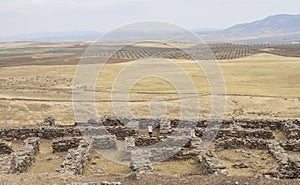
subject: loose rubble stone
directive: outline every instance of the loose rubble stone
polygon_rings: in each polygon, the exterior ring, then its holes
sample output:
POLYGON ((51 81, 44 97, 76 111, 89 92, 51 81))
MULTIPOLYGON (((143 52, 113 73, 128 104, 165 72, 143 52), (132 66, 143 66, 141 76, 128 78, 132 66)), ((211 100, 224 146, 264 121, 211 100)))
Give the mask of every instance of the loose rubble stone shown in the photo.
POLYGON ((237 168, 249 168, 249 165, 247 163, 239 162, 238 163, 234 163, 232 166, 232 167, 237 168))
POLYGON ((43 125, 46 126, 54 126, 55 124, 55 119, 52 117, 48 117, 44 119, 44 121, 43 125))
POLYGON ((73 182, 69 185, 98 185, 98 183, 96 182, 91 182, 81 183, 77 182, 73 182))
POLYGON ((119 182, 113 182, 103 181, 102 180, 101 185, 120 185, 123 183, 119 182))

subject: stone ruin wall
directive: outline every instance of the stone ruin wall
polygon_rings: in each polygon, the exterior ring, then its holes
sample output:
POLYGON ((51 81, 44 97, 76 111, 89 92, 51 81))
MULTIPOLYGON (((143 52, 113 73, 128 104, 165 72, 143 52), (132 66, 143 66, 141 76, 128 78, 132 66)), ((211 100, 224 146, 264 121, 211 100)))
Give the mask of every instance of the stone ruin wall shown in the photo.
POLYGON ((300 152, 300 140, 294 139, 289 139, 291 140, 284 141, 280 141, 280 146, 284 148, 285 150, 289 151, 300 152))
MULTIPOLYGON (((61 126, 57 125, 22 128, 0 128, 0 138, 7 141, 15 139, 22 140, 32 137, 38 137, 42 139, 54 139, 52 147, 54 152, 69 151, 62 165, 62 168, 56 171, 63 173, 81 174, 90 157, 89 151, 92 146, 84 147, 80 145, 82 136, 94 137, 101 132, 102 135, 97 143, 106 143, 104 148, 102 146, 99 149, 114 149, 116 140, 125 140, 125 147, 127 139, 127 147, 132 151, 136 151, 134 147, 146 147, 150 145, 157 144, 157 148, 149 149, 147 157, 140 157, 138 152, 130 156, 132 163, 131 167, 133 171, 153 171, 152 164, 148 161, 161 161, 165 160, 164 154, 174 155, 168 160, 190 159, 188 158, 197 157, 202 169, 209 174, 227 174, 226 167, 218 161, 218 158, 213 151, 204 152, 200 150, 201 142, 200 138, 206 130, 208 121, 204 120, 192 121, 173 120, 141 119, 130 120, 124 118, 106 117, 97 122, 92 120, 87 123, 77 123, 71 126, 61 126), (166 140, 176 143, 180 140, 177 127, 182 128, 186 124, 190 128, 195 124, 196 138, 190 139, 184 147, 179 146, 178 152, 174 154, 174 149, 159 143, 166 140), (138 132, 135 128, 146 129, 147 122, 153 124, 154 128, 162 128, 161 132, 162 136, 150 138, 146 136, 138 136, 138 132), (128 123, 136 127, 134 128, 126 127, 128 123), (76 159, 71 157, 77 155, 76 159), (113 134, 113 138, 108 135, 113 134), (132 138, 131 140, 125 138, 132 138), (146 169, 142 169, 146 166, 146 169)), ((285 151, 300 151, 300 137, 299 120, 275 120, 267 119, 263 120, 249 119, 233 119, 231 120, 224 120, 221 125, 221 129, 217 131, 217 138, 215 146, 217 150, 233 149, 246 147, 252 149, 266 149, 276 160, 281 168, 269 173, 269 175, 280 178, 299 178, 299 159, 288 155, 285 151), (274 137, 272 131, 277 130, 282 131, 288 140, 279 142, 276 144, 270 142, 274 137)), ((35 152, 24 153, 19 156, 15 154, 7 148, 8 145, 0 141, 0 151, 12 152, 5 156, 5 161, 10 161, 9 166, 6 171, 10 173, 22 172, 28 168, 34 160, 35 152), (30 156, 28 161, 21 160, 21 158, 28 155, 30 156)))
POLYGON ((91 158, 90 151, 90 147, 88 143, 84 142, 80 142, 78 148, 68 150, 68 152, 64 160, 61 165, 61 168, 57 169, 57 172, 62 173, 64 173, 74 175, 82 175, 85 167, 87 165, 91 158))
POLYGON ((0 155, 5 154, 11 154, 13 151, 11 147, 9 146, 7 142, 3 141, 0 140, 0 155))
POLYGON ((198 157, 198 161, 199 159, 200 166, 204 173, 205 174, 223 175, 227 175, 228 173, 226 169, 226 166, 219 161, 217 156, 213 151, 207 150, 209 151, 202 152, 198 157))
POLYGON ((293 121, 288 121, 284 124, 282 124, 281 129, 285 135, 288 139, 299 139, 300 137, 300 129, 299 122, 293 121))
POLYGON ((35 138, 27 138, 25 141, 25 146, 22 146, 15 152, 11 154, 15 156, 15 165, 13 168, 14 173, 16 172, 21 173, 27 170, 28 167, 34 162, 35 156, 39 151, 39 147, 40 143, 39 138, 35 138))
POLYGON ((82 139, 82 138, 77 137, 74 137, 70 138, 57 138, 53 139, 52 146, 53 153, 58 152, 64 152, 69 150, 70 149, 78 148, 79 144, 82 139))
POLYGON ((268 147, 268 151, 275 159, 278 163, 279 165, 279 169, 271 172, 268 174, 270 175, 277 178, 288 178, 290 179, 295 178, 299 178, 300 176, 300 159, 295 157, 289 156, 284 149, 284 148, 281 147, 279 143, 275 141, 271 141, 267 146, 268 147))
POLYGON ((217 140, 215 146, 216 150, 235 149, 243 148, 243 147, 251 149, 267 149, 267 144, 266 140, 257 138, 238 138, 232 137, 234 138, 226 137, 217 140))
POLYGON ((10 141, 13 140, 24 140, 30 137, 39 137, 40 139, 44 139, 49 140, 60 137, 72 137, 81 136, 81 134, 79 130, 74 128, 73 126, 57 126, 49 127, 45 126, 41 127, 37 127, 29 126, 31 127, 15 128, 0 128, 0 137, 1 139, 10 141))
POLYGON ((162 137, 155 137, 149 138, 149 136, 136 136, 138 137, 134 137, 135 146, 140 147, 142 147, 156 144, 160 142, 162 142, 160 141, 164 138, 162 137))
POLYGON ((116 140, 116 136, 114 135, 103 135, 101 136, 97 136, 93 137, 92 145, 92 149, 100 150, 107 149, 111 149, 116 150, 117 148, 116 140))
MULTIPOLYGON (((51 140, 55 138, 66 137, 81 137, 85 130, 81 130, 80 127, 72 126, 56 126, 50 127, 44 126, 43 127, 39 127, 17 128, 0 128, 0 139, 7 141, 16 140, 24 140, 30 137, 38 137, 42 139, 49 140, 51 140)), ((104 133, 109 134, 116 135, 117 139, 119 140, 123 140, 128 136, 132 136, 137 134, 136 131, 131 129, 124 126, 120 127, 119 126, 115 127, 108 127, 96 128, 99 129, 95 132, 98 134, 103 132, 104 133), (103 131, 98 131, 101 130, 103 131)), ((87 133, 88 136, 91 133, 87 133)), ((88 131, 91 132, 92 129, 88 131)))
POLYGON ((32 137, 34 138, 29 138, 24 141, 24 145, 20 146, 17 151, 13 152, 10 154, 4 157, 2 163, 2 168, 0 171, 2 173, 7 173, 5 174, 12 173, 20 173, 25 172, 30 165, 34 162, 35 156, 39 151, 39 138, 36 138, 32 137))
MULTIPOLYGON (((38 137, 42 139, 52 139, 60 137, 75 137, 82 136, 85 130, 79 129, 82 127, 87 128, 89 125, 102 131, 97 131, 97 133, 103 133, 115 135, 118 140, 123 140, 129 136, 137 136, 138 131, 125 126, 131 120, 111 117, 110 119, 106 118, 103 122, 87 123, 76 123, 70 126, 63 126, 59 125, 53 126, 35 126, 19 128, 0 128, 0 139, 9 141, 14 139, 19 140, 23 140, 29 137, 38 137)), ((234 137, 255 137, 267 139, 273 139, 272 130, 281 130, 288 139, 300 139, 300 120, 268 120, 242 119, 240 120, 224 120, 218 133, 217 138, 225 136, 234 137), (238 125, 240 128, 231 128, 231 125, 238 125)), ((173 132, 176 126, 185 125, 196 125, 195 131, 197 136, 201 137, 205 131, 208 122, 207 120, 191 121, 180 121, 175 119, 169 121, 172 129, 164 124, 163 128, 167 128, 169 135, 173 132)), ((154 123, 156 128, 160 126, 160 121, 155 119, 140 119, 142 120, 136 119, 135 121, 139 122, 139 129, 145 127, 146 123, 154 123)))

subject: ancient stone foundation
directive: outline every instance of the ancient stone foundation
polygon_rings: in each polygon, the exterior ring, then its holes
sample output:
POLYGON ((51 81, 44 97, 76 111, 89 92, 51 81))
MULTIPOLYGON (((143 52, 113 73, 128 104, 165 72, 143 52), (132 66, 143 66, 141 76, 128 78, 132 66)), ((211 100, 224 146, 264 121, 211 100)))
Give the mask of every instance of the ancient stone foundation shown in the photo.
POLYGON ((81 136, 79 129, 75 129, 74 127, 70 126, 53 127, 49 127, 45 126, 47 127, 38 127, 18 128, 0 128, 0 137, 1 139, 10 141, 13 140, 25 140, 26 138, 33 137, 38 137, 41 139, 48 139, 48 140, 60 137, 72 137, 81 136))
POLYGON ((225 137, 227 136, 228 137, 249 138, 255 138, 270 139, 274 139, 274 137, 271 130, 259 129, 245 129, 241 127, 237 127, 237 128, 220 129, 216 137, 216 138, 225 137))
POLYGON ((53 153, 57 152, 61 152, 68 151, 70 149, 77 148, 79 145, 79 143, 82 138, 81 138, 75 137, 77 138, 58 138, 54 139, 52 145, 53 153))
POLYGON ((70 149, 63 162, 60 169, 57 170, 57 172, 61 173, 65 173, 75 175, 79 175, 83 174, 83 171, 88 162, 91 158, 90 153, 90 148, 88 144, 84 142, 81 142, 78 147, 77 149, 70 149))
POLYGON ((124 160, 130 160, 131 156, 131 152, 136 148, 135 142, 135 138, 133 137, 127 137, 125 138, 124 147, 124 160))
POLYGON ((206 151, 204 152, 198 156, 199 161, 202 171, 203 169, 204 174, 225 175, 229 174, 228 173, 226 169, 226 166, 219 161, 217 156, 214 152, 210 151, 206 151))
POLYGON ((150 159, 150 152, 146 150, 140 149, 138 149, 133 151, 132 150, 131 155, 130 167, 132 171, 137 173, 142 174, 146 172, 153 172, 154 170, 154 168, 150 159))
POLYGON ((119 140, 123 140, 126 138, 124 137, 132 136, 136 136, 137 134, 137 133, 134 129, 122 126, 117 126, 115 127, 106 127, 106 128, 111 135, 115 135, 117 137, 115 138, 119 140))
POLYGON ((168 134, 172 132, 171 121, 172 120, 166 119, 161 119, 160 124, 160 134, 168 134))
POLYGON ((164 138, 162 137, 151 137, 151 138, 148 136, 138 136, 134 138, 135 140, 135 146, 141 147, 143 146, 147 146, 159 143, 164 138))
POLYGON ((257 149, 264 149, 268 148, 266 146, 267 142, 263 139, 247 138, 241 138, 229 137, 225 137, 223 138, 219 138, 219 140, 217 140, 215 146, 217 150, 232 149, 236 149, 246 147, 244 148, 257 149))
POLYGON ((15 165, 13 168, 13 173, 18 172, 20 173, 23 172, 34 162, 35 156, 39 151, 39 138, 29 138, 24 141, 25 145, 26 146, 22 146, 15 152, 11 154, 15 156, 14 158, 15 160, 15 165))
POLYGON ((92 140, 92 149, 100 150, 103 149, 117 149, 116 140, 116 136, 112 135, 104 135, 100 136, 97 136, 92 138, 93 142, 92 140))
POLYGON ((35 156, 39 151, 39 138, 29 138, 24 141, 24 145, 23 145, 15 152, 13 152, 9 155, 4 156, 2 162, 2 167, 1 172, 4 173, 21 173, 27 170, 28 167, 34 162, 35 156))
MULTIPOLYGON (((136 177, 136 174, 152 172, 154 170, 152 162, 158 162, 170 160, 175 160, 198 159, 199 165, 205 174, 226 175, 228 172, 214 151, 243 148, 265 150, 275 159, 279 167, 261 175, 266 175, 278 178, 300 178, 300 160, 295 153, 300 151, 300 121, 296 119, 292 120, 286 119, 225 119, 218 125, 208 127, 208 120, 145 119, 130 119, 111 116, 105 116, 98 121, 94 120, 90 120, 86 123, 78 123, 68 126, 56 125, 53 118, 47 118, 42 124, 35 126, 30 126, 19 128, 0 128, 0 173, 17 173, 26 172, 27 169, 34 161, 35 156, 39 150, 39 139, 48 140, 53 140, 52 148, 54 152, 59 152, 68 151, 61 166, 57 171, 61 173, 66 173, 76 175, 82 175, 85 167, 87 166, 91 157, 89 151, 93 149, 100 150, 114 150, 124 142, 124 160, 130 161, 130 167, 132 171, 130 177, 136 177), (203 137, 203 143, 201 136, 215 135, 216 135, 214 148, 207 151, 203 151, 202 144, 204 145, 206 141, 203 137), (23 140, 24 144, 14 152, 8 143, 14 140, 23 140), (154 130, 159 136, 150 138, 147 134, 142 135, 147 129, 148 124, 153 125, 154 130), (282 131, 283 135, 277 134, 282 131), (145 129, 139 133, 140 129, 145 129), (192 133, 195 129, 195 135, 192 133), (83 138, 87 143, 83 142, 83 138)), ((246 163, 238 162, 231 166, 235 168, 247 168, 246 163)), ((213 123, 218 123, 218 120, 212 120, 213 123)))
POLYGON ((8 143, 3 141, 0 141, 0 155, 3 154, 9 154, 13 152, 12 148, 9 146, 8 147, 8 143))
POLYGON ((300 152, 300 140, 292 139, 293 140, 281 141, 280 140, 280 144, 285 150, 290 151, 300 152))
POLYGON ((271 143, 267 145, 269 153, 275 158, 279 165, 279 169, 277 170, 273 170, 273 171, 268 174, 270 175, 279 178, 299 178, 300 174, 300 159, 295 157, 290 156, 285 152, 284 148, 282 148, 278 142, 274 141, 271 142, 271 143))
POLYGON ((125 138, 125 137, 138 135, 137 134, 137 132, 133 129, 128 127, 122 126, 108 126, 104 127, 104 126, 97 123, 98 124, 91 124, 93 125, 87 124, 83 124, 85 123, 79 124, 77 123, 79 129, 81 133, 81 135, 86 136, 92 136, 107 135, 112 134, 110 135, 115 135, 118 140, 124 140, 125 138))
POLYGON ((299 124, 299 122, 294 120, 295 121, 291 120, 286 121, 284 124, 281 125, 281 129, 284 133, 287 138, 290 139, 300 139, 300 129, 299 125, 296 124, 297 123, 299 124))

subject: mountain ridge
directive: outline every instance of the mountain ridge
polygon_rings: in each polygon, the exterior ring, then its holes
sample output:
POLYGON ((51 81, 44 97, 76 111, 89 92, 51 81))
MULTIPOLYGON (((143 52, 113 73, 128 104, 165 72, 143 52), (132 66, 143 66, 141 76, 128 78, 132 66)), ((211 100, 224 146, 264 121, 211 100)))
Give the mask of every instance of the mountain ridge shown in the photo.
POLYGON ((204 36, 206 41, 208 40, 217 41, 215 40, 233 42, 269 43, 269 42, 273 43, 280 42, 278 43, 287 42, 300 42, 300 14, 290 15, 292 14, 279 14, 275 15, 269 16, 263 19, 254 21, 247 23, 238 24, 223 30, 215 32, 212 32, 204 36))
MULTIPOLYGON (((214 29, 206 28, 192 29, 192 31, 200 36, 204 41, 211 42, 230 42, 253 43, 285 43, 300 42, 300 14, 275 14, 262 19, 246 23, 238 24, 225 29, 214 29)), ((10 37, 4 38, 0 38, 1 42, 20 41, 34 41, 39 42, 48 41, 52 42, 65 41, 88 41, 95 40, 100 37, 103 33, 96 31, 75 31, 71 32, 56 32, 52 33, 50 32, 29 34, 10 37)))

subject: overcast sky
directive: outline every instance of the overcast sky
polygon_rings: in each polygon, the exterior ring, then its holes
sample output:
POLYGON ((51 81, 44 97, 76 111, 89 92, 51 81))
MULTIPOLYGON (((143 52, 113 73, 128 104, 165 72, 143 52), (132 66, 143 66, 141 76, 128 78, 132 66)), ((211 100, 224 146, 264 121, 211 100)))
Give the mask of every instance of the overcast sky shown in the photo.
POLYGON ((235 24, 242 23, 264 18, 270 15, 279 14, 300 14, 300 0, 0 0, 0 20, 1 24, 0 37, 40 32, 58 32, 81 31, 108 31, 114 28, 130 23, 139 21, 150 20, 164 21, 177 24, 190 29, 199 28, 224 28, 229 27, 235 24))

